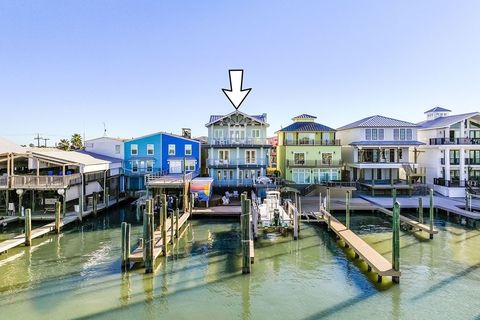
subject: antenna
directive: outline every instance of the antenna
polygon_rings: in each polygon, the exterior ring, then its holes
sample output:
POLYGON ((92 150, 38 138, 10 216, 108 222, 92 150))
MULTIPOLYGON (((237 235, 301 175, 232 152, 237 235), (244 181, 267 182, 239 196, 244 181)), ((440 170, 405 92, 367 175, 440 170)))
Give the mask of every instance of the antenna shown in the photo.
POLYGON ((104 132, 104 137, 106 137, 107 133, 106 124, 107 123, 103 122, 104 132))

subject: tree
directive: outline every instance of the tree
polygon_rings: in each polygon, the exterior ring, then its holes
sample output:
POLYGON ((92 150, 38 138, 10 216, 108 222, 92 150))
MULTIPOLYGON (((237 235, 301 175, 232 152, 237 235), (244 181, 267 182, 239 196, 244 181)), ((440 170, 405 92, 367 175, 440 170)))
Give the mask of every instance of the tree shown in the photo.
POLYGON ((70 141, 67 139, 62 139, 58 142, 57 147, 57 148, 62 150, 66 151, 70 149, 70 141))
POLYGON ((70 141, 71 145, 72 146, 70 146, 72 150, 78 150, 83 149, 83 143, 81 135, 77 133, 73 134, 70 141))

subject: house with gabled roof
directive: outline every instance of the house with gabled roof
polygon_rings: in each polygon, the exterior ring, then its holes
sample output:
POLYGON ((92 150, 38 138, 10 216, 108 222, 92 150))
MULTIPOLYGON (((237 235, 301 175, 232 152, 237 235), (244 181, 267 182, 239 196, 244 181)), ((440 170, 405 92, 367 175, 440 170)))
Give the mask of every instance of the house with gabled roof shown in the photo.
POLYGON ((278 139, 277 154, 277 169, 285 180, 293 182, 295 184, 320 184, 341 179, 341 175, 342 165, 340 140, 336 139, 336 130, 314 121, 318 118, 307 114, 302 114, 291 119, 293 123, 277 132, 278 139))
POLYGON ((418 137, 423 144, 420 149, 419 163, 427 169, 426 182, 433 186, 434 190, 446 196, 453 197, 465 197, 465 189, 477 189, 480 185, 480 112, 475 112, 452 115, 450 110, 444 108, 436 107, 425 112, 426 120, 418 123, 418 137))
POLYGON ((229 186, 248 187, 253 186, 255 180, 259 177, 265 176, 267 167, 269 163, 268 156, 270 152, 271 146, 267 141, 267 128, 269 127, 266 114, 258 115, 249 115, 237 110, 226 115, 212 115, 206 126, 208 130, 208 140, 204 147, 208 153, 207 164, 209 176, 214 179, 214 186, 219 187, 231 187, 229 186))
POLYGON ((416 124, 379 115, 374 115, 354 122, 337 129, 337 136, 342 140, 342 158, 346 165, 347 174, 351 181, 359 182, 360 187, 370 190, 374 194, 381 191, 388 192, 393 188, 411 193, 415 183, 424 184, 424 172, 418 167, 418 149, 423 143, 417 140, 417 131, 418 127, 416 124))

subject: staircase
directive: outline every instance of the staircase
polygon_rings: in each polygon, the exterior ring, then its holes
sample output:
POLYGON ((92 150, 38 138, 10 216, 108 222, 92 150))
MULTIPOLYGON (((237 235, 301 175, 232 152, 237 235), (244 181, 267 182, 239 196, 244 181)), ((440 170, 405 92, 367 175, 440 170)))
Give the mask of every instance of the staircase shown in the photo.
POLYGON ((413 169, 411 165, 406 163, 402 165, 404 170, 405 170, 406 174, 407 177, 412 176, 414 174, 415 174, 413 169))

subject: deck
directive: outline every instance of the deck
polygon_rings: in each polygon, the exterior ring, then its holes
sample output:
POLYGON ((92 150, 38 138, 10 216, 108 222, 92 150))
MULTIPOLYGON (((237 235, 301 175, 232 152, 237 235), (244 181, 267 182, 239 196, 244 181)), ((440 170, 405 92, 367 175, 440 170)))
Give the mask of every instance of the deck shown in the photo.
POLYGON ((240 216, 241 212, 241 208, 242 207, 238 206, 228 205, 230 206, 218 206, 206 208, 197 208, 193 209, 192 216, 203 216, 216 217, 214 216, 223 217, 228 217, 226 216, 236 217, 240 216))
MULTIPOLYGON (((154 262, 163 252, 162 237, 162 231, 156 229, 154 233, 154 238, 155 242, 153 250, 153 258, 154 262)), ((137 247, 130 255, 129 260, 133 263, 144 263, 143 252, 144 247, 137 247)), ((167 229, 167 233, 166 242, 168 243, 172 241, 172 226, 171 219, 167 219, 166 224, 167 229)), ((179 226, 179 231, 186 222, 190 216, 190 212, 184 212, 179 218, 179 226)), ((179 235, 174 234, 174 237, 178 237, 179 235)))
MULTIPOLYGON (((392 264, 363 240, 341 223, 328 212, 322 209, 320 216, 320 219, 327 223, 330 217, 330 227, 347 245, 353 249, 355 253, 371 267, 380 277, 384 276, 399 277, 401 276, 401 272, 394 270, 392 264)), ((317 217, 318 213, 316 213, 317 217)))

